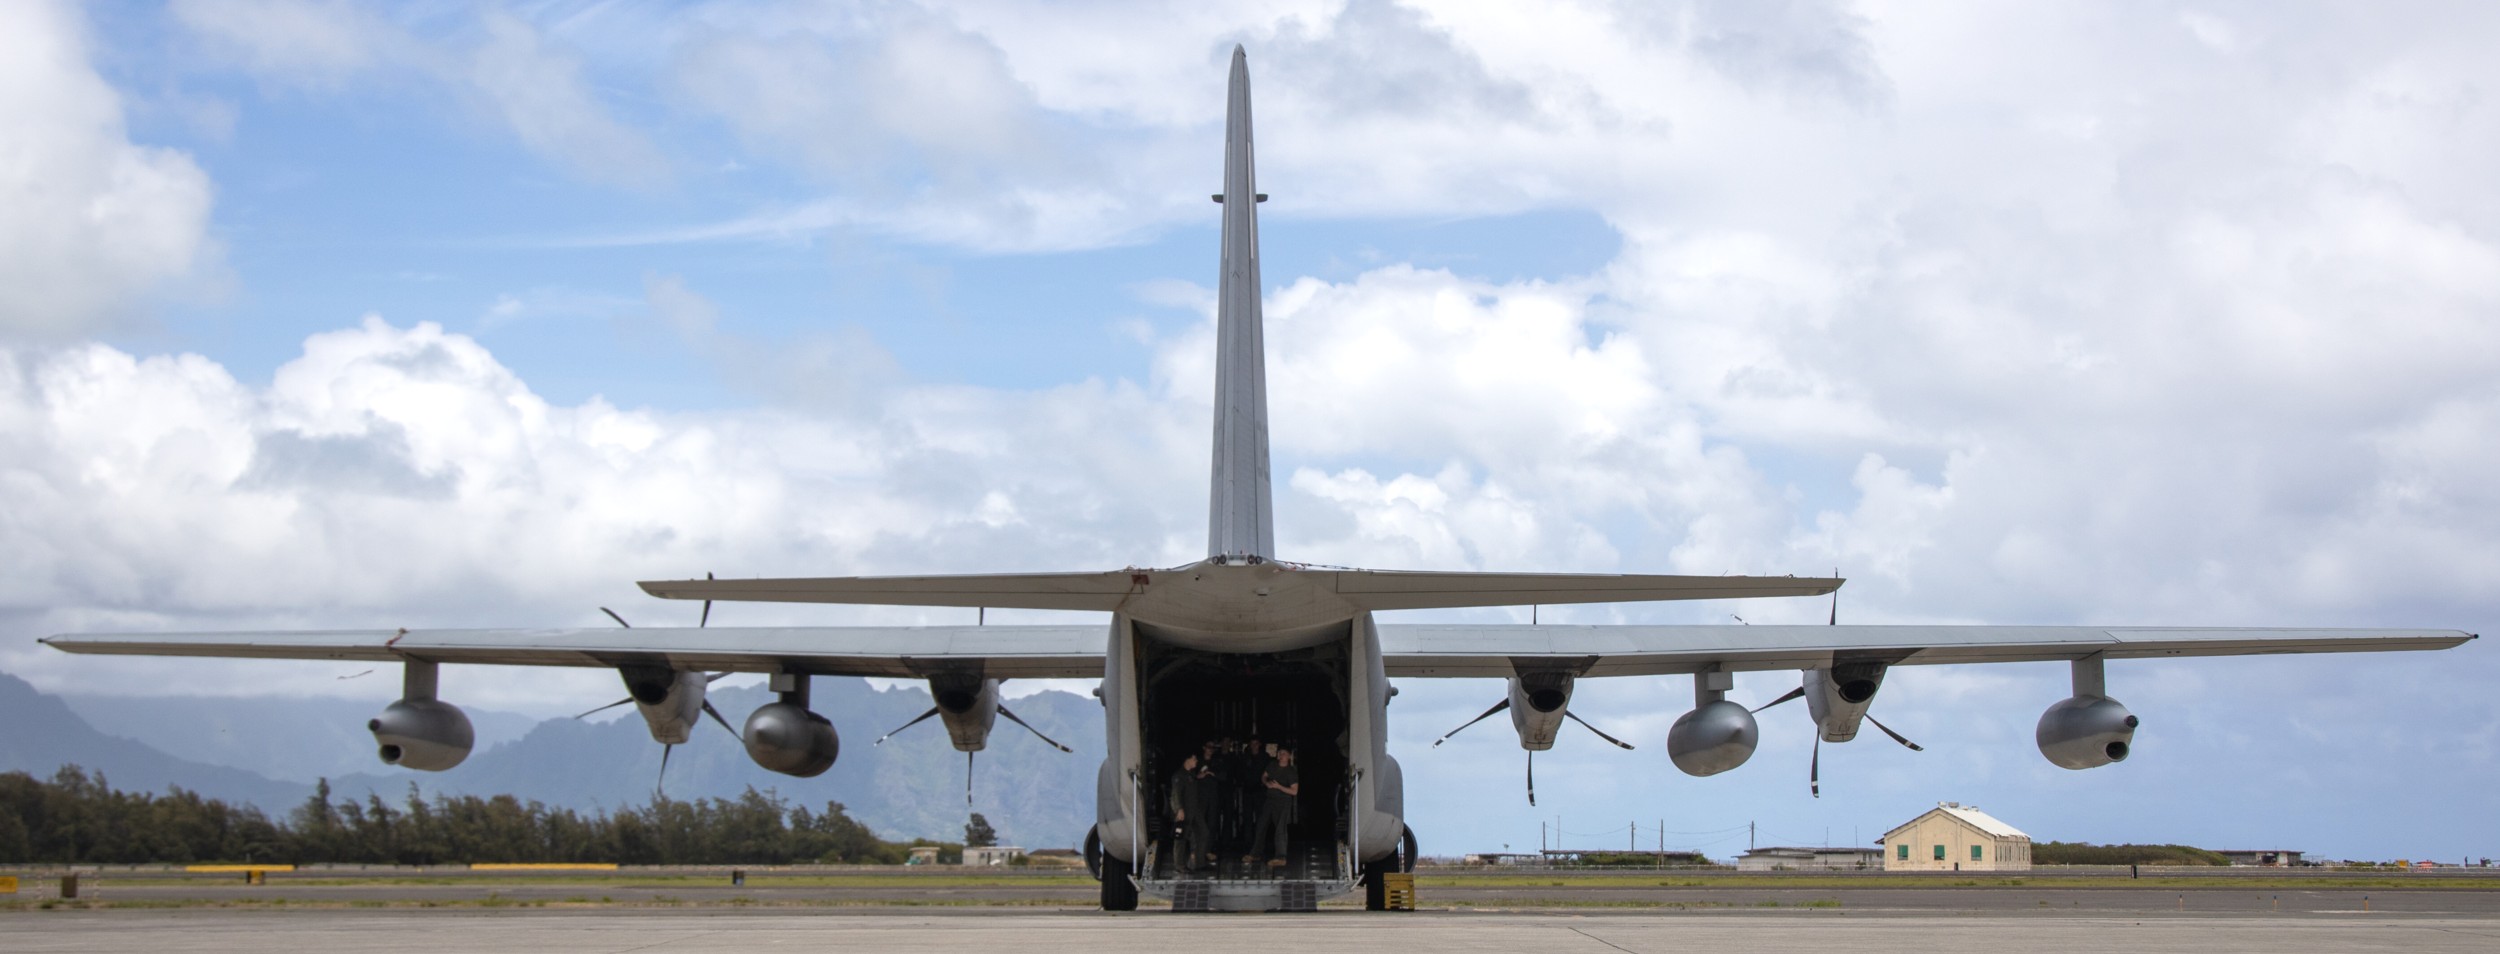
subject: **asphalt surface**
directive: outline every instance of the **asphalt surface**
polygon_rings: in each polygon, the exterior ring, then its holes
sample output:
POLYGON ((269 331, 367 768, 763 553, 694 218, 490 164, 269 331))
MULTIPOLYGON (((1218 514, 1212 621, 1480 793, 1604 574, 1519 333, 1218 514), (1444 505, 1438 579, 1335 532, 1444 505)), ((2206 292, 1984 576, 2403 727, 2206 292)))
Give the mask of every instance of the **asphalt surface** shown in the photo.
POLYGON ((691 910, 474 911, 252 910, 23 911, 0 914, 0 944, 13 954, 142 951, 188 954, 313 950, 343 954, 437 954, 444 952, 751 954, 764 949, 841 949, 958 954, 966 949, 1034 953, 1117 950, 1258 951, 1336 951, 1391 945, 1411 950, 1623 954, 1700 950, 1846 950, 1858 954, 1901 952, 2195 951, 2199 954, 2395 951, 2423 954, 2500 950, 2500 919, 2345 914, 2292 917, 2143 916, 2021 917, 1937 913, 1867 919, 1840 910, 1605 913, 1461 913, 1268 915, 1050 914, 885 909, 874 913, 787 913, 722 908, 691 910))
MULTIPOLYGON (((2160 917, 2337 916, 2500 918, 2500 878, 2427 880, 2401 888, 2310 886, 2297 877, 2258 882, 2151 886, 2117 877, 2101 883, 1952 885, 1927 879, 1870 878, 1798 883, 1695 884, 1691 877, 1473 877, 1427 876, 1418 887, 1419 906, 1428 911, 1657 911, 1842 912, 1853 916, 2160 917)), ((532 908, 978 909, 1085 911, 1096 907, 1099 889, 1079 876, 966 874, 952 873, 793 876, 757 871, 736 886, 725 871, 530 876, 429 873, 413 877, 386 871, 346 876, 323 870, 271 873, 263 885, 247 885, 239 875, 100 873, 83 876, 81 900, 110 909, 157 908, 532 908)), ((53 893, 53 879, 29 880, 15 907, 34 907, 53 893)), ((1360 905, 1358 893, 1333 900, 1332 906, 1360 905)), ((12 913, 0 902, 0 919, 12 913)))

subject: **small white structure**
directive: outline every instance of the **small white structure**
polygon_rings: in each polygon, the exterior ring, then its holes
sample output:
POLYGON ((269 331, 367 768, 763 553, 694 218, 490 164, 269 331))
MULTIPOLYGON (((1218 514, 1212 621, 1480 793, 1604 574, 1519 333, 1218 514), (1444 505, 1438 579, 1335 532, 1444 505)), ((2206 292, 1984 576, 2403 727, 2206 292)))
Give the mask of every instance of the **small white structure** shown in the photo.
POLYGON ((968 866, 1001 866, 1009 864, 1012 859, 1022 856, 1026 853, 1023 848, 1004 846, 968 847, 963 850, 963 865, 968 866))
POLYGON ((1882 869, 1884 865, 1880 849, 1847 847, 1763 847, 1749 850, 1737 859, 1736 867, 1740 871, 1882 869))
POLYGON ((1887 833, 1878 842, 1884 846, 1884 866, 1886 871, 2026 871, 2032 869, 2032 840, 2028 835, 1978 809, 1953 802, 1945 802, 1887 833))

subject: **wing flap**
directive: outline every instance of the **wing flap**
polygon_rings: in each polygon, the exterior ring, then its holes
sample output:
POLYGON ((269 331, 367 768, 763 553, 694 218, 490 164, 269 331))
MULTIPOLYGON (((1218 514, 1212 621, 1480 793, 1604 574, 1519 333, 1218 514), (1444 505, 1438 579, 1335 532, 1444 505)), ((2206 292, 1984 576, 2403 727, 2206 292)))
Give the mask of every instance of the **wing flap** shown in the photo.
POLYGON ((962 626, 944 627, 622 628, 90 634, 59 635, 42 641, 65 652, 96 654, 378 661, 418 660, 465 664, 607 667, 629 662, 664 663, 683 670, 770 672, 790 667, 825 675, 913 677, 944 669, 974 665, 996 678, 1084 678, 1101 676, 1104 629, 1093 626, 962 626))
POLYGON ((1907 665, 2071 660, 2100 653, 2107 658, 2127 658, 2433 650, 2451 648, 2478 637, 2455 630, 2397 629, 1987 626, 1516 625, 1380 624, 1384 661, 1391 676, 1496 677, 1512 675, 1517 657, 1598 658, 1584 672, 1591 676, 1679 674, 1715 667, 1735 672, 1827 667, 1840 659, 1877 659, 1907 665))

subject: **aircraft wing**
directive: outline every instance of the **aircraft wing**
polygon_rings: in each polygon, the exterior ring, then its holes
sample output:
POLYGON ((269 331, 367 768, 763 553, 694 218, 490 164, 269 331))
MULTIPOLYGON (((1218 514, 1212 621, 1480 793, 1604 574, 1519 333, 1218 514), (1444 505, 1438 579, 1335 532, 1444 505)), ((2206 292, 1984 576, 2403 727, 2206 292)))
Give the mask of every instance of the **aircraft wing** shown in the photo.
POLYGON ((679 670, 771 672, 790 666, 825 675, 924 677, 936 671, 975 668, 993 678, 1099 678, 1103 672, 1105 626, 814 627, 363 630, 288 632, 82 634, 52 636, 41 642, 72 653, 398 662, 411 659, 438 663, 602 667, 633 663, 664 663, 679 670))
POLYGON ((1861 661, 1905 665, 2072 660, 2098 654, 2111 659, 2339 652, 2369 652, 2447 649, 2479 637, 2455 630, 2379 629, 1895 625, 1461 625, 1379 624, 1387 674, 1414 677, 1507 677, 1521 664, 1564 665, 1587 677, 1694 673, 1714 666, 1725 671, 1807 669, 1861 661))
MULTIPOLYGON (((1405 677, 1507 677, 1519 663, 1563 664, 1587 676, 1684 674, 1714 667, 1729 671, 1804 669, 1858 661, 1905 665, 2071 660, 2097 654, 2112 659, 2448 649, 2478 637, 2456 630, 1916 625, 1495 625, 1383 623, 1378 626, 1388 674, 1405 677)), ((48 637, 41 642, 70 653, 515 665, 613 667, 627 663, 664 663, 680 670, 770 672, 788 666, 822 674, 912 678, 971 666, 994 678, 1100 678, 1105 635, 1102 625, 351 630, 272 632, 77 634, 48 637)))

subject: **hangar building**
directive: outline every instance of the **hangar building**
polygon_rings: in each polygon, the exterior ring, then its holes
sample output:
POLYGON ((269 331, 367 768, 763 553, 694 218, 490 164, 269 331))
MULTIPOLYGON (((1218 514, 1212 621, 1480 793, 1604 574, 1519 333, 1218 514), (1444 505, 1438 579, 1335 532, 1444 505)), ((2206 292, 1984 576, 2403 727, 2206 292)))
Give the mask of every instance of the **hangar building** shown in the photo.
POLYGON ((1886 871, 2026 871, 2032 869, 2032 841, 2028 835, 1979 809, 1945 801, 1937 807, 1886 833, 1878 842, 1886 847, 1883 855, 1886 871))

